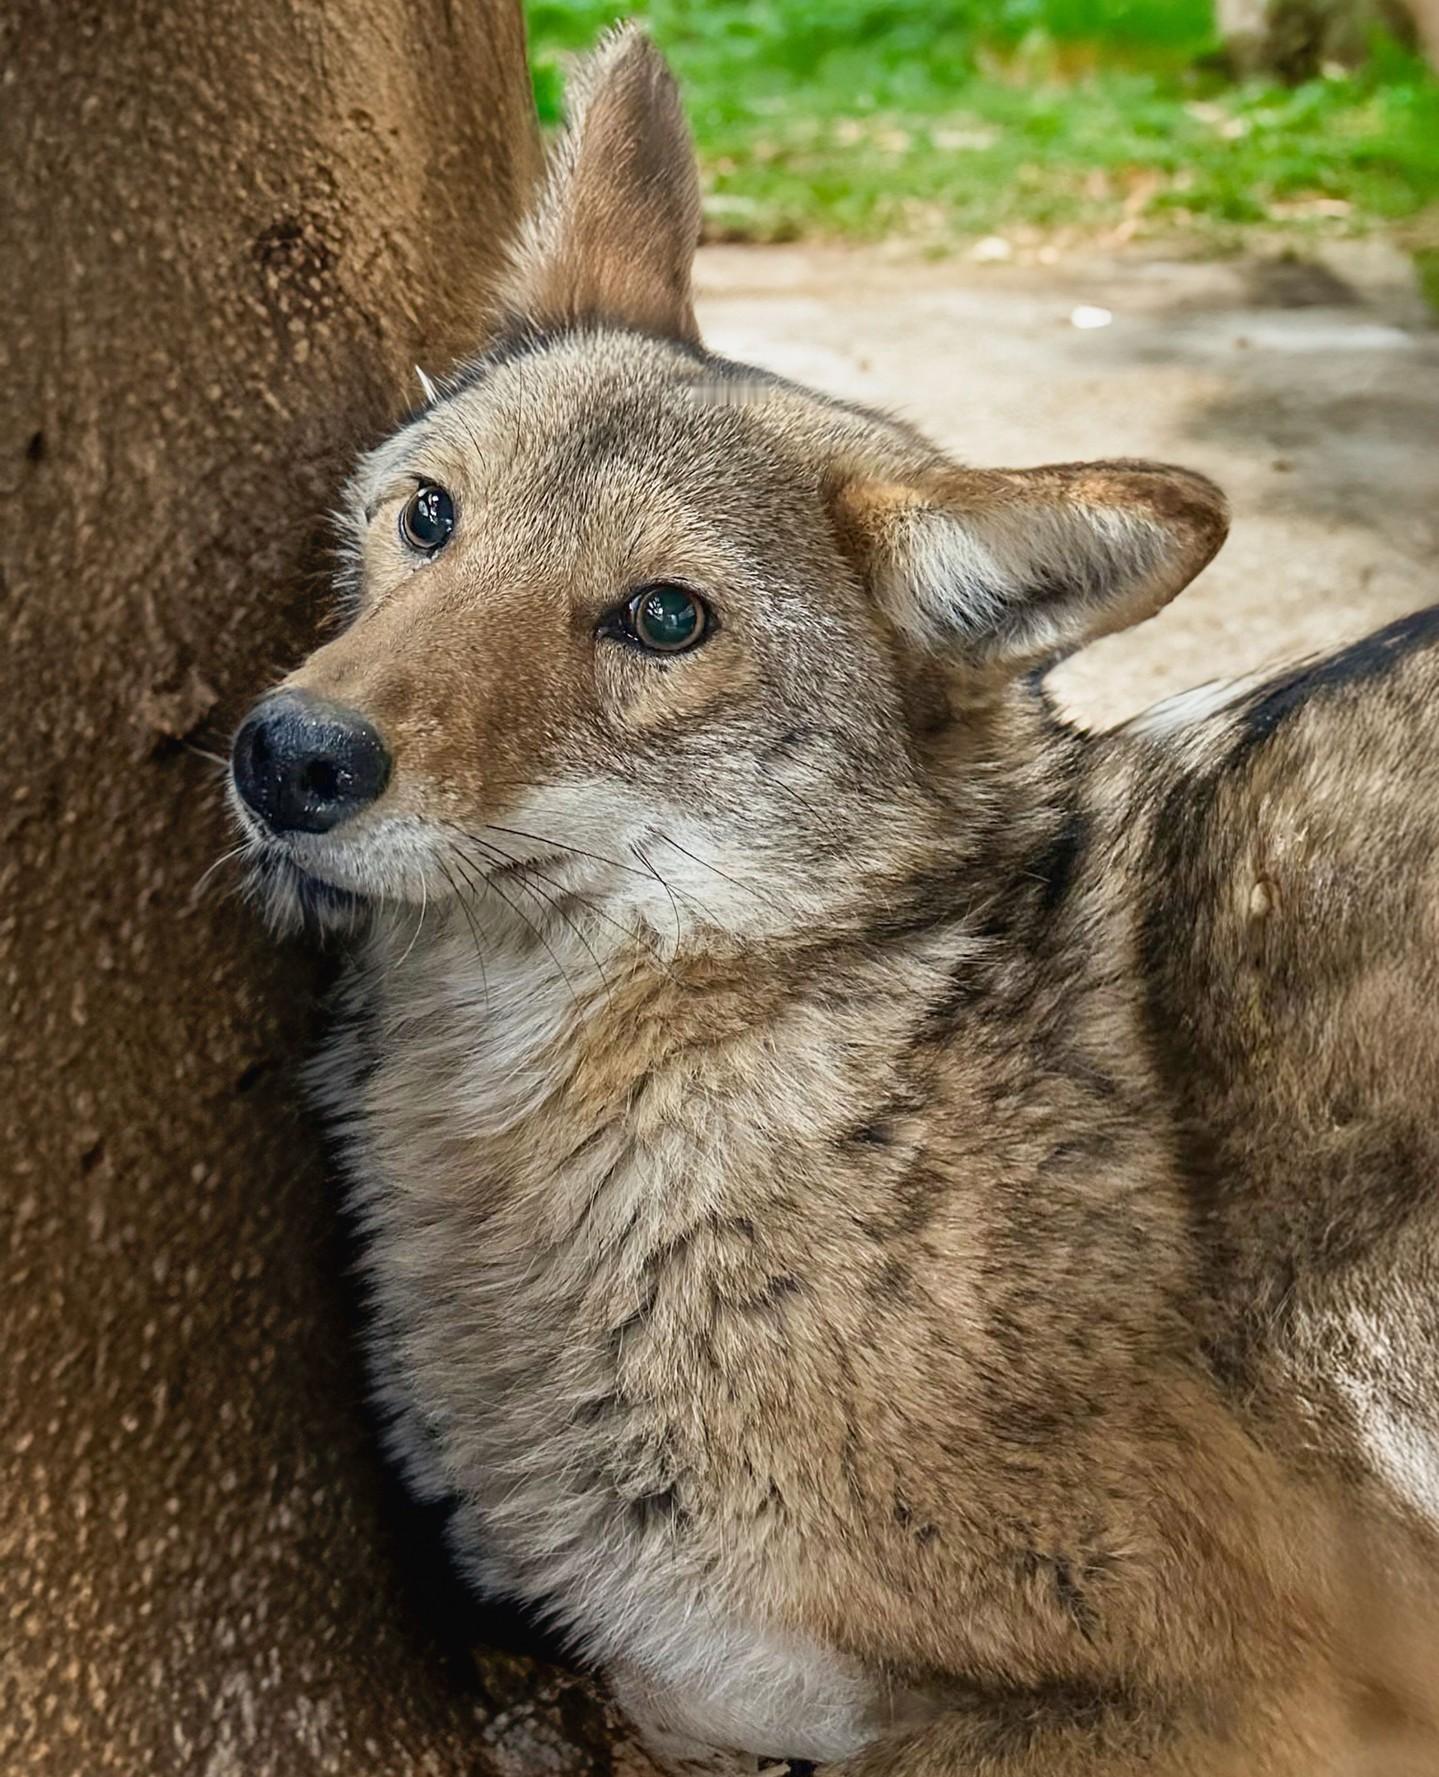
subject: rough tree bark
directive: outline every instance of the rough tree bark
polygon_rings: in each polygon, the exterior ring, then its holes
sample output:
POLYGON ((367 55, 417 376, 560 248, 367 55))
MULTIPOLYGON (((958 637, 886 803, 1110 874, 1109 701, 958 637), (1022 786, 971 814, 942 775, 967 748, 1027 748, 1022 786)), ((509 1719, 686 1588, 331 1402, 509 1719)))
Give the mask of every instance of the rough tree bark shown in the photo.
POLYGON ((0 1769, 10 1772, 349 1777, 534 1768, 492 1719, 539 1684, 555 1705, 520 1711, 574 1768, 602 1768, 604 1721, 582 1690, 515 1657, 446 1664, 429 1593, 403 1583, 356 1385, 329 1186, 291 1087, 307 1034, 313 969, 297 952, 277 958, 247 912, 199 877, 227 842, 215 767, 185 743, 220 744, 247 699, 312 639, 323 563, 315 526, 355 445, 413 395, 412 363, 439 367, 477 342, 486 278, 538 160, 517 0, 244 0, 32 1, 4 12, 1 256, 11 293, 0 370, 0 682, 5 780, 0 789, 0 1056, 5 1131, 0 1223, 0 1769))

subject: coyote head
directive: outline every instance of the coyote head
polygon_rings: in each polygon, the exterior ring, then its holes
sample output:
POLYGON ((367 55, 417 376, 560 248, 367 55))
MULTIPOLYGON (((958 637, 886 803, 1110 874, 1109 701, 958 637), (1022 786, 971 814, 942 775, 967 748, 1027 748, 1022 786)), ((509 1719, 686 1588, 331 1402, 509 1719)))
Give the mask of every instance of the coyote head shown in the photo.
POLYGON ((423 409, 360 464, 345 501, 348 625, 255 707, 234 745, 235 804, 280 909, 465 899, 521 868, 652 935, 771 937, 835 920, 878 896, 939 824, 952 832, 1019 744, 1032 667, 1158 610, 1207 562, 1225 534, 1224 501, 1209 481, 1182 470, 1129 460, 994 471, 959 467, 906 425, 710 355, 700 341, 689 286, 701 215, 696 164, 671 74, 645 37, 625 28, 607 38, 576 79, 570 127, 515 249, 481 353, 433 388, 423 409))

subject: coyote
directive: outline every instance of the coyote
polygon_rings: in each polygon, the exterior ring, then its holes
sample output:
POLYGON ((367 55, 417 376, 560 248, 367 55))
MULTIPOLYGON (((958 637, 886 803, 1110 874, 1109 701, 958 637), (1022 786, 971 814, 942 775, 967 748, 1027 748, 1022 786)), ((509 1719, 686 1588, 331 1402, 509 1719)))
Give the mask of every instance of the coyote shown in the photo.
POLYGON ((1040 682, 1055 656, 1155 613, 1206 565, 1227 531, 1223 496, 1199 474, 1131 459, 1001 471, 959 467, 907 425, 708 353, 690 303, 698 176, 672 77, 643 35, 618 30, 575 80, 571 121, 476 356, 363 462, 345 498, 347 626, 253 709, 234 742, 233 799, 272 916, 351 934, 337 1027, 314 1076, 344 1150, 372 1298, 371 1361, 389 1448, 417 1496, 450 1502, 454 1553, 475 1587, 525 1600, 600 1669, 665 1771, 720 1773, 821 1764, 840 1777, 1244 1777, 1436 1770, 1439 1621, 1439 850, 1439 615, 1424 612, 1321 662, 1173 702, 1110 734, 1062 722, 1040 682))

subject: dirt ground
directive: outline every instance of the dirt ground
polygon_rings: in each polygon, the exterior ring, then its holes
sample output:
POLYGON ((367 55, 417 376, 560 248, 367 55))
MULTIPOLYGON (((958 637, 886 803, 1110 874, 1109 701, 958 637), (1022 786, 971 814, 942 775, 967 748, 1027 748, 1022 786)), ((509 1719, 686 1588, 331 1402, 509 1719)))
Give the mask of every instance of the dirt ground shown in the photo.
POLYGON ((700 319, 711 347, 842 395, 905 414, 963 460, 993 466, 1107 456, 1146 456, 1201 468, 1227 489, 1234 510, 1230 539, 1212 566, 1157 619, 1066 662, 1052 678, 1062 702, 1083 721, 1106 725, 1175 690, 1346 640, 1439 598, 1439 329, 1429 323, 1403 256, 1381 245, 1353 246, 1312 264, 1276 259, 1201 264, 1140 257, 1028 265, 908 261, 885 252, 805 247, 708 247, 699 258, 700 319))

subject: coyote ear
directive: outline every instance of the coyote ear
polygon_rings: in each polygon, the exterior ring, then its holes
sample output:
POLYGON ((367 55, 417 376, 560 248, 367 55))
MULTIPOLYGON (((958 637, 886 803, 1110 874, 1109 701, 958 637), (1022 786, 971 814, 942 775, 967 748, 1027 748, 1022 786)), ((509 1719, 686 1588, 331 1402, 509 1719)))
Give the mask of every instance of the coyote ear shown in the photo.
POLYGON ((877 597, 898 629, 926 650, 963 653, 977 662, 1023 668, 1151 616, 1177 594, 1217 552, 1228 530, 1227 506, 1222 492, 1202 475, 1166 465, 1120 460, 1009 471, 946 470, 919 487, 851 478, 840 488, 835 505, 842 534, 860 558, 877 597))
POLYGON ((700 199, 697 167, 675 80, 662 56, 640 30, 626 24, 609 33, 569 79, 568 128, 555 149, 546 186, 515 247, 509 276, 498 294, 508 320, 543 329, 559 329, 587 322, 607 322, 690 341, 698 339, 690 292, 692 263, 700 232, 700 199))

